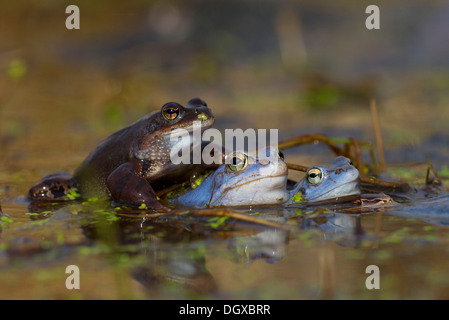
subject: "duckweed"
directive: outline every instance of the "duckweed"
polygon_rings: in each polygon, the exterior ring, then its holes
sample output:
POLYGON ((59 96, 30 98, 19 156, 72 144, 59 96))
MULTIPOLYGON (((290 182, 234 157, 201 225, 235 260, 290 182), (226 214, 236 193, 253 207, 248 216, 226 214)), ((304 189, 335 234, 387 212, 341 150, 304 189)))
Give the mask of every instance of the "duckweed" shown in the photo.
POLYGON ((98 197, 90 197, 92 198, 88 198, 87 201, 86 201, 81 204, 85 205, 88 204, 92 202, 96 202, 100 200, 99 199, 98 197))
POLYGON ((26 211, 25 215, 34 216, 40 215, 38 214, 40 213, 27 212, 26 211))
POLYGON ((137 208, 143 210, 148 210, 148 208, 146 204, 144 203, 143 203, 137 208))
POLYGON ((80 198, 82 196, 75 190, 71 190, 68 194, 67 192, 67 197, 71 200, 75 200, 80 198))
POLYGON ((209 226, 213 228, 217 228, 223 225, 229 218, 230 217, 224 216, 220 216, 222 217, 216 217, 208 219, 206 225, 209 226))
POLYGON ((13 222, 15 221, 10 218, 6 216, 2 216, 0 219, 0 228, 4 228, 9 226, 10 224, 15 223, 13 222))
POLYGON ((297 193, 290 199, 294 202, 298 204, 304 203, 307 201, 302 198, 302 193, 300 192, 297 193))
POLYGON ((0 219, 0 220, 2 223, 6 223, 9 224, 14 222, 12 219, 6 216, 2 216, 0 219))

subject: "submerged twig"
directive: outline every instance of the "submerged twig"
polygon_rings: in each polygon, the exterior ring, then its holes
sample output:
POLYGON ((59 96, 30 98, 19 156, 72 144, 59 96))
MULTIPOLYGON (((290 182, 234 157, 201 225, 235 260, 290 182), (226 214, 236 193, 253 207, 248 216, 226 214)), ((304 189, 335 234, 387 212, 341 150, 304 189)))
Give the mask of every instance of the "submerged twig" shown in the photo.
POLYGON ((291 230, 289 226, 270 221, 264 220, 259 218, 255 218, 247 215, 241 214, 228 210, 218 210, 208 209, 208 210, 180 211, 174 211, 161 213, 145 214, 136 214, 116 213, 119 215, 124 217, 133 218, 154 218, 176 216, 185 216, 189 215, 194 216, 217 216, 221 217, 223 216, 231 218, 238 220, 257 224, 265 226, 287 230, 291 230))

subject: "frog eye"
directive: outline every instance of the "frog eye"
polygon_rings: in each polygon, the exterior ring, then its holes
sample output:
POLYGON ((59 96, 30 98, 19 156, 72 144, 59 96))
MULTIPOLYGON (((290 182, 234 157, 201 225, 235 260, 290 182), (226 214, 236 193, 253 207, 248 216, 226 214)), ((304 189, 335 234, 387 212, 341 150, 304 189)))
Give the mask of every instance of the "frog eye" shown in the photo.
POLYGON ((351 161, 353 160, 347 159, 348 164, 352 166, 354 166, 353 162, 351 161))
POLYGON ((235 172, 243 170, 247 166, 248 162, 247 157, 245 154, 239 153, 235 153, 230 156, 227 166, 228 169, 235 172))
POLYGON ((171 103, 166 103, 162 108, 162 115, 165 120, 170 120, 168 121, 174 120, 179 117, 180 113, 180 109, 178 105, 171 103))
POLYGON ((307 171, 307 179, 309 183, 313 185, 317 184, 321 182, 324 176, 323 172, 321 169, 317 168, 312 168, 307 171))

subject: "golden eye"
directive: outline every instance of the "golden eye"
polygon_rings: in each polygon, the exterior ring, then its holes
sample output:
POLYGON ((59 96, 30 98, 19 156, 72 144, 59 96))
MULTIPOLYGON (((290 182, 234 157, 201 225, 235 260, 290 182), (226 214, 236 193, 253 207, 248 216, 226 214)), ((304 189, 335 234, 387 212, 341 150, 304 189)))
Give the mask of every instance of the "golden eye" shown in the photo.
POLYGON ((248 164, 247 157, 245 154, 239 153, 235 153, 230 156, 227 166, 228 169, 235 172, 240 171, 246 168, 247 164, 248 164))
POLYGON ((162 108, 162 115, 164 119, 169 120, 169 121, 174 120, 179 117, 180 111, 180 110, 179 106, 173 103, 166 103, 162 108))
POLYGON ((348 164, 352 166, 354 166, 353 162, 351 162, 353 161, 347 158, 348 164))
POLYGON ((309 183, 313 185, 317 184, 321 182, 324 176, 323 172, 321 169, 317 168, 312 168, 307 171, 307 179, 309 183))

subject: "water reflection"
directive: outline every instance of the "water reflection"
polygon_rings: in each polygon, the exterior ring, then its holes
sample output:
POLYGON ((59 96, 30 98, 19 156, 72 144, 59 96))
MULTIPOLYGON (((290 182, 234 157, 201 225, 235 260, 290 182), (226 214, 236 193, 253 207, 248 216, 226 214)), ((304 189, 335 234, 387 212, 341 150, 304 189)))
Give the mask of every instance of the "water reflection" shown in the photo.
POLYGON ((232 238, 228 245, 230 253, 231 260, 235 262, 248 264, 253 262, 256 260, 261 259, 269 263, 275 263, 282 259, 286 255, 289 238, 289 232, 284 230, 275 230, 270 230, 262 231, 254 235, 246 236, 237 236, 232 238))
POLYGON ((301 225, 304 230, 317 229, 321 231, 324 240, 329 241, 333 241, 337 239, 336 243, 342 246, 358 247, 363 238, 366 234, 362 227, 361 220, 361 216, 358 214, 350 214, 332 213, 330 214, 321 215, 317 217, 309 219, 303 219, 301 225))
POLYGON ((442 196, 433 197, 429 199, 425 199, 411 203, 407 203, 397 206, 393 210, 389 212, 390 215, 399 216, 412 219, 418 219, 431 224, 439 226, 449 226, 449 195, 447 194, 440 195, 442 196))
MULTIPOLYGON (((5 229, 1 244, 8 249, 2 251, 1 261, 3 270, 10 270, 15 265, 23 264, 33 269, 42 267, 42 257, 49 257, 50 261, 57 262, 71 255, 71 263, 76 264, 78 259, 83 259, 81 252, 88 251, 93 258, 104 257, 111 265, 104 272, 111 272, 119 266, 125 271, 128 278, 140 284, 149 297, 224 297, 223 268, 231 269, 224 277, 230 281, 234 278, 244 277, 249 270, 265 270, 262 274, 253 276, 260 279, 257 286, 264 286, 265 281, 274 281, 283 275, 274 270, 284 270, 293 275, 291 291, 299 283, 308 283, 306 291, 314 297, 336 297, 342 277, 337 268, 342 264, 356 265, 360 255, 365 256, 369 253, 376 263, 389 263, 378 258, 391 256, 387 246, 396 245, 418 244, 427 246, 436 242, 423 233, 423 224, 417 220, 437 226, 447 225, 449 195, 443 194, 436 197, 418 200, 413 206, 407 202, 359 213, 346 212, 350 206, 343 204, 325 206, 283 207, 285 206, 235 208, 227 219, 217 219, 219 210, 200 210, 203 214, 183 211, 178 214, 155 215, 132 212, 114 211, 109 202, 74 202, 65 206, 61 203, 54 205, 52 212, 49 207, 32 207, 41 211, 33 214, 5 229), (316 278, 307 279, 307 268, 304 262, 316 264, 316 278), (389 220, 392 216, 398 218, 397 230, 391 228, 389 220), (342 252, 356 257, 341 259, 342 252), (293 273, 296 269, 305 275, 293 273), (316 287, 306 281, 313 281, 316 287)), ((10 208, 10 203, 3 202, 3 211, 10 208)), ((94 280, 84 286, 95 286, 94 280)))

